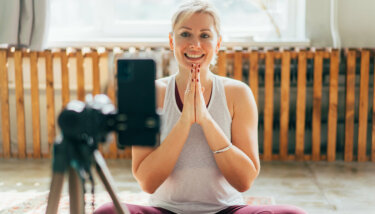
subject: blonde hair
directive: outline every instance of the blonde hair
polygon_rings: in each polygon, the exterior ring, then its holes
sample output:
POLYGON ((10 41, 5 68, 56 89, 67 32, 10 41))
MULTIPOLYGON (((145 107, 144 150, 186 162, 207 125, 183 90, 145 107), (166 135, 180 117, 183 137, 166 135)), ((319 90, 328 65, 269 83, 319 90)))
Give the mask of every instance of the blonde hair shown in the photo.
POLYGON ((172 17, 172 34, 177 24, 194 14, 197 13, 205 13, 211 15, 214 21, 214 25, 216 32, 219 37, 221 36, 220 19, 217 11, 215 7, 209 1, 205 0, 187 0, 182 3, 175 12, 172 17))

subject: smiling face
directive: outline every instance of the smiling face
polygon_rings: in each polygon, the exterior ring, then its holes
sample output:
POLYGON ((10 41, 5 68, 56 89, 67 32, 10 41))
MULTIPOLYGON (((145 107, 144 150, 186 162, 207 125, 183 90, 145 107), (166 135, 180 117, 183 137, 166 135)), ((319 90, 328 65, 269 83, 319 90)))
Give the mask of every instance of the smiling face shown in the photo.
POLYGON ((218 35, 215 28, 214 23, 213 17, 209 14, 205 13, 195 13, 190 16, 186 18, 176 25, 172 35, 170 35, 170 46, 173 51, 180 68, 184 70, 190 70, 192 64, 200 64, 201 69, 206 70, 209 66, 213 58, 219 50, 220 46, 221 39, 218 35))

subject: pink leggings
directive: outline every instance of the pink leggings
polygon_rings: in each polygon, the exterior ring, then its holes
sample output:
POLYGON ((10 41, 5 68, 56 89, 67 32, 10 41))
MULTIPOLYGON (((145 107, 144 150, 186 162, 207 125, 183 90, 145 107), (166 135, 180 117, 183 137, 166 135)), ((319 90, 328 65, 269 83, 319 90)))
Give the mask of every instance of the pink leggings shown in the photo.
MULTIPOLYGON (((218 214, 306 214, 306 212, 300 208, 294 206, 288 205, 260 205, 256 206, 250 205, 234 205, 236 206, 231 206, 217 213, 218 214)), ((157 207, 145 206, 138 205, 126 204, 131 214, 174 214, 170 211, 162 208, 157 207)), ((93 213, 96 214, 116 214, 115 209, 113 203, 108 203, 103 205, 93 213)))

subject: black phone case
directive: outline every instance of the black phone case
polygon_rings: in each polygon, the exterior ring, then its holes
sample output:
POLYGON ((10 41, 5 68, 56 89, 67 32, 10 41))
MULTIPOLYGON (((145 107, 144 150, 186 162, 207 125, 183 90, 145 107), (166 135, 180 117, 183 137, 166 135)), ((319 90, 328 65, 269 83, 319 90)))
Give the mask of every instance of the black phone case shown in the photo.
POLYGON ((156 136, 159 131, 159 118, 156 112, 155 82, 156 72, 156 65, 153 59, 119 59, 117 62, 117 77, 118 85, 117 89, 118 115, 118 121, 122 122, 119 127, 118 132, 118 146, 121 148, 127 146, 137 145, 144 146, 155 146, 156 142, 156 136))

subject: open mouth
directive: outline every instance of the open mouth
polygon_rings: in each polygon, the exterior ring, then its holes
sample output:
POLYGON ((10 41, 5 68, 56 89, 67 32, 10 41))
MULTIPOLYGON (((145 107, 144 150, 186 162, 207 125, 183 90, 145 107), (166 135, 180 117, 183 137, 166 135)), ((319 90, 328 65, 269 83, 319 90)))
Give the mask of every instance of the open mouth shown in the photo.
POLYGON ((186 57, 191 60, 195 60, 203 58, 205 55, 206 54, 190 54, 186 53, 184 54, 185 56, 186 57))

